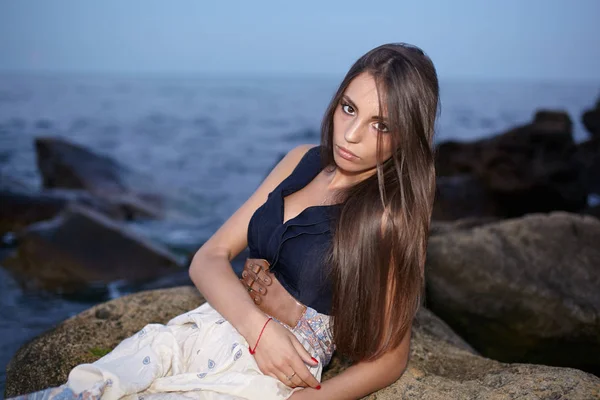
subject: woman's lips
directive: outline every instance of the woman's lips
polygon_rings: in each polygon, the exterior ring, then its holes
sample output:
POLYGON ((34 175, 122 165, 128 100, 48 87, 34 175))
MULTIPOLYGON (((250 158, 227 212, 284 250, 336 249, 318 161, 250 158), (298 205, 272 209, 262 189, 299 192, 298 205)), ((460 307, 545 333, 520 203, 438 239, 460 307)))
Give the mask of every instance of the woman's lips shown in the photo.
POLYGON ((336 145, 336 149, 338 153, 341 157, 350 161, 353 161, 359 159, 359 157, 353 153, 346 149, 340 146, 336 145))

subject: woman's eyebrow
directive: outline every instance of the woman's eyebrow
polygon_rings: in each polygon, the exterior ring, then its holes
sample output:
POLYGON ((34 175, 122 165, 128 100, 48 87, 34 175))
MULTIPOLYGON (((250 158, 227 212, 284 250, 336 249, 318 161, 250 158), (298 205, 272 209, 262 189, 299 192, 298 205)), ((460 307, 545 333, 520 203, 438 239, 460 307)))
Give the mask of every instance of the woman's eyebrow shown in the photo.
MULTIPOLYGON (((348 95, 344 94, 342 97, 342 99, 346 101, 346 102, 356 110, 358 111, 359 109, 356 105, 348 95)), ((380 117, 379 115, 375 115, 370 118, 373 120, 384 122, 387 122, 387 118, 385 117, 380 117)))

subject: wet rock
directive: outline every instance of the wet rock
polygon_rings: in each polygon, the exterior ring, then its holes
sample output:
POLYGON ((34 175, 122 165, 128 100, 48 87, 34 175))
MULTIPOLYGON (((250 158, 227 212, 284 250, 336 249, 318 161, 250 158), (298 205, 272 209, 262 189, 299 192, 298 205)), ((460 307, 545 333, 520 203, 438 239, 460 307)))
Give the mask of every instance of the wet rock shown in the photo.
MULTIPOLYGON (((505 364, 481 357, 442 321, 426 309, 422 307, 413 323, 410 360, 406 371, 397 382, 365 398, 379 399, 417 398, 422 399, 468 399, 545 398, 592 399, 600 396, 600 379, 590 374, 573 369, 521 364, 505 364)), ((199 306, 204 301, 194 286, 139 293, 114 300, 94 307, 62 323, 52 330, 36 338, 20 348, 9 364, 7 370, 6 397, 32 392, 64 383, 71 369, 80 363, 92 363, 149 323, 164 323, 176 316, 199 306)), ((323 381, 330 379, 348 367, 336 354, 329 366, 324 370, 323 381)))
POLYGON ((128 230, 123 226, 90 209, 71 204, 56 218, 31 225, 17 236, 18 246, 16 254, 3 261, 3 265, 12 272, 22 285, 28 288, 41 289, 65 294, 81 292, 92 286, 105 285, 113 281, 122 280, 133 282, 141 282, 157 278, 178 271, 181 266, 181 260, 166 249, 151 242, 128 230))
POLYGON ((125 216, 121 208, 81 190, 51 189, 43 192, 25 191, 9 191, 0 189, 0 201, 3 205, 0 209, 0 235, 5 233, 18 231, 35 222, 51 219, 57 215, 70 204, 77 203, 92 208, 106 216, 116 219, 123 219, 125 216))
POLYGON ((44 188, 51 188, 83 189, 99 197, 104 198, 122 207, 129 219, 146 218, 159 218, 163 212, 162 198, 156 193, 147 193, 141 192, 129 186, 125 177, 135 175, 133 171, 106 156, 96 154, 85 148, 60 138, 50 137, 38 137, 35 141, 38 167, 42 176, 44 188))
POLYGON ((478 227, 433 236, 429 239, 426 272, 427 288, 426 305, 484 356, 507 362, 525 362, 572 367, 600 375, 600 289, 600 219, 561 212, 549 214, 534 214, 521 218, 493 223, 478 227))
MULTIPOLYGON (((471 174, 481 186, 478 192, 478 196, 485 194, 485 202, 479 207, 488 210, 490 216, 507 217, 514 217, 534 212, 547 212, 555 210, 577 211, 586 206, 587 190, 582 180, 581 169, 576 157, 576 148, 572 135, 572 125, 569 116, 562 112, 538 111, 532 123, 514 128, 496 136, 468 143, 454 141, 441 143, 437 148, 436 169, 439 177, 471 174)), ((469 200, 465 205, 459 207, 459 211, 469 208, 474 202, 469 200)), ((473 216, 460 214, 460 217, 473 216)))

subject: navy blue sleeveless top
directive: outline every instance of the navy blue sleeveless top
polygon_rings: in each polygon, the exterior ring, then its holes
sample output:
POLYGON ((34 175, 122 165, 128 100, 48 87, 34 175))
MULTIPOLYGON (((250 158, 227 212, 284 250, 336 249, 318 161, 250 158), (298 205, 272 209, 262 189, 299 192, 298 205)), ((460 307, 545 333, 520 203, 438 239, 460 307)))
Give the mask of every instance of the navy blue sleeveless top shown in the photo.
POLYGON ((269 261, 271 270, 286 289, 299 301, 321 313, 329 315, 331 304, 331 283, 327 278, 328 270, 323 259, 331 243, 333 223, 341 204, 309 206, 295 217, 283 224, 284 212, 284 197, 303 188, 316 177, 322 169, 320 157, 321 146, 316 146, 307 151, 290 175, 279 184, 268 196, 267 201, 256 210, 249 221, 247 240, 250 258, 263 258, 269 261))

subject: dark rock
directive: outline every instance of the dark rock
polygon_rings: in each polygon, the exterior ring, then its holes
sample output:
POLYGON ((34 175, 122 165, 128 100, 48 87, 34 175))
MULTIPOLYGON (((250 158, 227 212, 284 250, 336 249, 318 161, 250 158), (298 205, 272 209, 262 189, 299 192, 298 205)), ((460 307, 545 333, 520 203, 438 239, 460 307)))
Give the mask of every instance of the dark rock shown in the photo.
POLYGON ((33 223, 53 218, 70 204, 74 203, 83 205, 93 209, 111 218, 121 219, 125 217, 122 208, 92 195, 87 192, 80 190, 52 189, 41 192, 7 191, 0 189, 0 201, 3 205, 0 209, 0 235, 5 233, 18 231, 33 223))
POLYGON ((438 177, 436 180, 436 192, 432 215, 432 219, 436 221, 449 221, 464 218, 474 218, 498 215, 500 206, 496 204, 492 195, 485 189, 481 183, 474 175, 462 175, 438 177))
POLYGON ((38 167, 42 175, 44 188, 53 188, 85 189, 92 193, 101 194, 105 193, 112 194, 119 194, 127 191, 120 177, 122 173, 128 171, 125 167, 108 157, 96 154, 81 146, 68 142, 62 138, 44 137, 38 137, 35 141, 38 167))
POLYGON ((538 214, 434 236, 429 239, 426 272, 426 305, 483 355, 502 361, 536 363, 577 368, 600 375, 600 289, 600 221, 596 218, 559 212, 546 215, 538 214))
MULTIPOLYGON (((556 210, 577 211, 585 207, 587 194, 582 178, 580 166, 575 155, 576 148, 572 135, 572 125, 567 113, 540 111, 536 115, 532 123, 512 129, 502 134, 470 143, 450 142, 441 143, 437 149, 436 167, 438 176, 442 177, 463 174, 471 174, 481 185, 481 189, 469 189, 484 199, 485 203, 481 207, 490 212, 489 216, 514 217, 534 212, 546 212, 556 210)), ((455 213, 459 217, 469 217, 473 214, 464 214, 462 210, 455 213)), ((468 209, 474 202, 470 201, 459 208, 468 209)), ((440 179, 440 184, 444 183, 444 179, 440 179)))
POLYGON ((445 177, 459 175, 476 175, 478 172, 478 165, 474 162, 481 157, 482 147, 481 142, 461 142, 451 140, 439 144, 436 149, 436 175, 439 177, 445 177))
POLYGON ((548 134, 554 133, 560 135, 568 134, 572 136, 572 120, 566 112, 558 111, 541 110, 536 112, 533 123, 533 128, 538 131, 548 134))
POLYGON ((158 194, 144 193, 128 186, 123 176, 135 175, 131 170, 108 157, 96 154, 81 146, 68 142, 64 139, 51 137, 40 137, 35 140, 38 167, 43 179, 43 187, 50 188, 84 189, 96 196, 104 198, 122 207, 124 212, 130 219, 143 218, 159 218, 162 214, 162 198, 158 194))
POLYGON ((600 136, 597 138, 580 143, 577 147, 577 159, 581 166, 584 184, 588 193, 600 195, 600 136))
POLYGON ((599 219, 600 219, 600 204, 597 205, 591 206, 590 206, 584 209, 581 213, 587 215, 593 216, 599 219))
POLYGON ((594 109, 590 109, 583 113, 582 117, 582 121, 584 125, 592 137, 600 138, 600 99, 599 99, 594 109))
POLYGON ((3 261, 3 266, 7 267, 26 288, 37 288, 65 294, 85 291, 88 286, 105 285, 113 281, 122 280, 138 282, 154 279, 177 271, 180 266, 180 261, 166 249, 154 244, 130 231, 117 223, 90 209, 72 204, 54 219, 31 225, 18 235, 19 246, 15 255, 3 261))
MULTIPOLYGON (((481 357, 442 321, 426 309, 422 307, 413 323, 410 360, 407 369, 399 380, 387 387, 364 398, 382 400, 404 398, 444 400, 449 399, 564 398, 573 400, 597 398, 600 394, 600 379, 584 372, 572 369, 522 364, 505 364, 481 357)), ((5 396, 10 397, 60 385, 66 382, 70 370, 78 364, 93 362, 116 347, 122 340, 133 335, 149 323, 165 323, 172 318, 197 307, 204 302, 195 287, 184 287, 133 294, 99 305, 63 322, 54 329, 36 338, 20 348, 8 365, 5 396)), ((322 381, 331 379, 349 366, 337 354, 324 371, 322 381)))
POLYGON ((36 196, 28 194, 2 191, 0 189, 0 201, 3 205, 0 209, 0 235, 10 232, 18 231, 33 223, 52 218, 58 214, 67 204, 63 199, 59 199, 49 196, 36 196))

